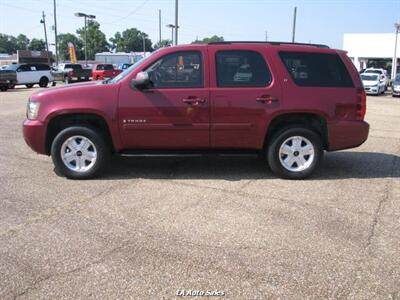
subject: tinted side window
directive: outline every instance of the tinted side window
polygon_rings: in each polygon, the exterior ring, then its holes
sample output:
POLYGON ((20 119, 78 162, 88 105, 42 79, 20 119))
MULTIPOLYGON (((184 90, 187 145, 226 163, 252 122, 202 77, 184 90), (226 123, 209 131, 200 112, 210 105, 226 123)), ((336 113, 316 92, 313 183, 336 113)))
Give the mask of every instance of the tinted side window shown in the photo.
POLYGON ((38 65, 34 65, 36 66, 36 70, 41 71, 50 70, 50 67, 46 65, 42 64, 36 64, 38 65))
POLYGON ((313 53, 291 52, 280 52, 279 54, 282 60, 295 83, 300 86, 329 87, 352 87, 354 86, 350 76, 344 64, 338 55, 334 54, 313 53))
POLYGON ((17 71, 21 71, 25 72, 27 71, 31 71, 30 65, 21 65, 18 69, 17 71))
POLYGON ((271 75, 264 59, 260 53, 253 51, 246 51, 236 50, 232 51, 218 51, 216 55, 217 87, 262 87, 268 85, 271 81, 271 75))
POLYGON ((169 54, 161 58, 144 71, 149 72, 149 76, 155 88, 194 88, 203 87, 202 60, 200 52, 196 51, 186 51, 184 52, 180 52, 169 54))

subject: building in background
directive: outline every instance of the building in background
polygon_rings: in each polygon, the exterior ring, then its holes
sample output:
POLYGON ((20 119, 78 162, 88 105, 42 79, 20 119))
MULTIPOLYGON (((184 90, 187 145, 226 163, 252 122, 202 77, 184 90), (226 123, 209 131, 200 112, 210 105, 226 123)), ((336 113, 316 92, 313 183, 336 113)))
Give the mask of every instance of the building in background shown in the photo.
MULTIPOLYGON (((392 73, 392 67, 394 55, 395 43, 395 33, 345 33, 343 39, 343 50, 347 51, 347 54, 353 62, 358 71, 370 67, 383 68, 387 70, 389 77, 392 73)), ((399 73, 400 63, 400 39, 398 39, 397 52, 397 73, 399 73)))
POLYGON ((98 63, 119 64, 123 63, 127 63, 132 64, 149 55, 150 55, 150 52, 129 52, 131 53, 119 52, 113 53, 107 52, 103 52, 101 53, 96 53, 95 57, 95 61, 98 63))

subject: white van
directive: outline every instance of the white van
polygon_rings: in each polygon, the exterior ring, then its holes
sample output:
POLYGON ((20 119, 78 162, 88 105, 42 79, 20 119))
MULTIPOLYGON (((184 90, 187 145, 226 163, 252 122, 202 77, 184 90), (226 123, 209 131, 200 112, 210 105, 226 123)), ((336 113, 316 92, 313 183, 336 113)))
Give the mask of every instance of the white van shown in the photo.
POLYGON ((53 75, 51 74, 51 70, 49 66, 45 64, 12 64, 8 65, 6 69, 12 70, 16 71, 17 77, 17 81, 16 85, 26 85, 26 87, 31 88, 35 84, 39 84, 40 87, 47 87, 49 83, 54 81, 53 75))

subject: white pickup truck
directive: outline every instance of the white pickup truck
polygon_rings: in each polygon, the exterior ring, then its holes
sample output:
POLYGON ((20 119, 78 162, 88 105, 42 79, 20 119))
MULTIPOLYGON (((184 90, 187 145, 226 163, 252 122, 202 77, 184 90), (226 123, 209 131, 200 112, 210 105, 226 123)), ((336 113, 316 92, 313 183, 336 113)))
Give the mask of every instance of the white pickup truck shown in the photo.
POLYGON ((41 87, 47 87, 50 82, 55 82, 49 66, 45 64, 11 64, 6 67, 6 69, 16 71, 17 77, 17 81, 16 85, 24 85, 29 88, 30 88, 37 84, 41 87))

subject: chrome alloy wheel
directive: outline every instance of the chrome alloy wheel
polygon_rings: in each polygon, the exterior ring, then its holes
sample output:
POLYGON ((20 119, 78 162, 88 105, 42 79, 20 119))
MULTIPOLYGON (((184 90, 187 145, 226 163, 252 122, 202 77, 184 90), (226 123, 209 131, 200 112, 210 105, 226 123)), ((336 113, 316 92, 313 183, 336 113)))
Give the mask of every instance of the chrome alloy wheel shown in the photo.
POLYGON ((97 159, 97 151, 94 143, 87 138, 83 136, 73 136, 64 141, 61 148, 61 158, 65 166, 69 169, 73 171, 82 173, 86 172, 92 168, 95 164, 97 159))
POLYGON ((280 162, 285 169, 292 172, 298 172, 303 171, 310 167, 314 160, 315 154, 314 147, 312 143, 306 138, 301 136, 292 136, 285 140, 281 145, 279 152, 279 158, 280 162))

